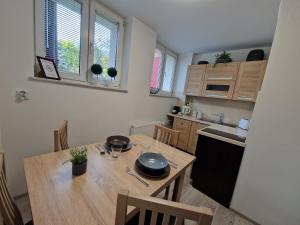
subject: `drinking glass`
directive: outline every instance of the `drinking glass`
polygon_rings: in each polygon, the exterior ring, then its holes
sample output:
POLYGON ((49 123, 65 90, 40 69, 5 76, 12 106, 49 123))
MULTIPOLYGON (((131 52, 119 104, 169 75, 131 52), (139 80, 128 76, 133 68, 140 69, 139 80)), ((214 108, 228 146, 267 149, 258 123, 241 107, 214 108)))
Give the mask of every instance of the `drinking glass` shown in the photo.
POLYGON ((112 149, 111 154, 112 158, 116 158, 115 159, 119 157, 121 152, 123 148, 123 145, 118 143, 114 144, 112 144, 111 147, 111 151, 112 149))

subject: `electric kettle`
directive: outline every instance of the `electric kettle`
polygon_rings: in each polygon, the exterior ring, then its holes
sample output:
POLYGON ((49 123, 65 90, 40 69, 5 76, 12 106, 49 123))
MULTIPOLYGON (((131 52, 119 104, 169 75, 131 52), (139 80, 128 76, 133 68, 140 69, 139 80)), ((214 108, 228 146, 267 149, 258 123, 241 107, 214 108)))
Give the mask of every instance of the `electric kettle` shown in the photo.
POLYGON ((182 111, 181 109, 182 114, 187 115, 189 115, 191 112, 191 107, 189 105, 186 105, 182 106, 182 111))

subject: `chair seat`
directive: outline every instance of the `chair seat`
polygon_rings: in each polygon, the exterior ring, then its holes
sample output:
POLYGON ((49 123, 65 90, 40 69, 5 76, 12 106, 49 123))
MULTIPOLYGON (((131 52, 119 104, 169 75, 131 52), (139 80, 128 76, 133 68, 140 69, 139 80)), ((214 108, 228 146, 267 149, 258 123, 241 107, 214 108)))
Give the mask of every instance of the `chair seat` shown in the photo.
POLYGON ((24 225, 34 225, 34 224, 32 220, 28 222, 24 225))

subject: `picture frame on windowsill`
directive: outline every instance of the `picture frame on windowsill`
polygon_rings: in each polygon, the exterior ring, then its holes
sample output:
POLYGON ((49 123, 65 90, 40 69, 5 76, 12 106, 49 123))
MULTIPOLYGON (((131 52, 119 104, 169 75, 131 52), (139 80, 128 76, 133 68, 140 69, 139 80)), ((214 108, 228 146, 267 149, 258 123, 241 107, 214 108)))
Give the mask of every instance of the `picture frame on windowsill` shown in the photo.
POLYGON ((41 70, 38 74, 38 78, 39 77, 47 79, 57 80, 61 80, 60 76, 59 74, 55 63, 54 60, 47 58, 39 56, 36 56, 38 62, 41 70))

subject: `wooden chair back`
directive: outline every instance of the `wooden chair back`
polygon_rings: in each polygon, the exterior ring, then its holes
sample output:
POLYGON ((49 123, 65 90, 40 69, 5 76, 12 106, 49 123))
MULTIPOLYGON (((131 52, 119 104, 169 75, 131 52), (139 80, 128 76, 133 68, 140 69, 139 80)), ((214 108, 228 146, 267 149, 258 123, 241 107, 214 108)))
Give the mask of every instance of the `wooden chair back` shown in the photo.
POLYGON ((179 134, 180 132, 157 124, 155 127, 154 131, 153 138, 159 141, 168 145, 170 145, 176 147, 178 142, 179 134))
POLYGON ((146 212, 151 211, 151 220, 150 225, 156 225, 158 214, 163 215, 162 225, 168 225, 171 218, 175 218, 175 225, 182 225, 185 219, 191 220, 195 222, 200 225, 211 225, 212 223, 214 213, 214 209, 210 208, 202 207, 197 207, 188 205, 181 203, 170 201, 164 200, 159 198, 149 197, 144 197, 137 195, 129 193, 129 191, 121 191, 118 195, 116 212, 115 225, 125 225, 127 221, 127 206, 133 206, 140 210, 139 221, 138 225, 144 225, 146 212))
POLYGON ((62 150, 69 149, 68 140, 68 122, 66 119, 58 130, 54 130, 54 151, 56 152, 62 150))
POLYGON ((0 211, 3 221, 5 225, 24 225, 21 214, 8 190, 7 185, 6 175, 5 172, 4 153, 0 153, 0 211))

